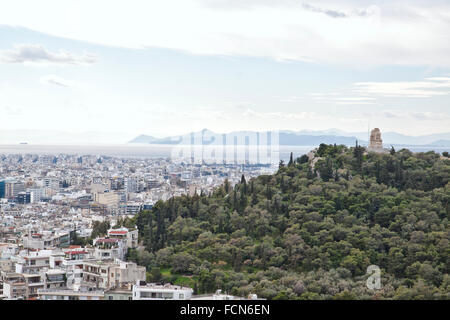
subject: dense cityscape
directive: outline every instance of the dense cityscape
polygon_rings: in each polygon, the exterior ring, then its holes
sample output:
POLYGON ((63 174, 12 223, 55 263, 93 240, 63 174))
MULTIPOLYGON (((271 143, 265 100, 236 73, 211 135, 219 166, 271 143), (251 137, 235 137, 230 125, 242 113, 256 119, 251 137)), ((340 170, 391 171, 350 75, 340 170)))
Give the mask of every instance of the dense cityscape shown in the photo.
MULTIPOLYGON (((121 158, 107 156, 79 155, 55 155, 9 154, 0 156, 0 298, 5 299, 138 299, 152 298, 191 299, 193 289, 167 284, 145 284, 147 269, 132 262, 125 262, 127 250, 139 248, 138 233, 135 226, 125 227, 120 225, 120 221, 131 218, 142 210, 149 210, 158 201, 185 194, 190 196, 208 194, 227 179, 232 186, 244 176, 249 178, 274 171, 272 167, 253 165, 198 165, 162 159, 121 158), (95 226, 110 226, 104 236, 91 238, 95 233, 95 226), (174 296, 174 290, 181 295, 174 296)), ((232 298, 219 293, 215 298, 232 298)))

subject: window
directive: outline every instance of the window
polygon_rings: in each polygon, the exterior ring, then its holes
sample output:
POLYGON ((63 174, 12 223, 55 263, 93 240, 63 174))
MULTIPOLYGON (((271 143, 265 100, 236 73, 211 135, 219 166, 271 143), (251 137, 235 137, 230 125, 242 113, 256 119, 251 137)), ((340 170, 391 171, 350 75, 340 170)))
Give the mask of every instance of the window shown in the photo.
POLYGON ((170 292, 165 292, 161 294, 162 296, 162 298, 167 299, 173 299, 174 294, 170 292))
POLYGON ((161 293, 153 292, 141 292, 141 297, 144 298, 162 298, 162 297, 161 293))
POLYGON ((174 294, 171 292, 141 292, 141 297, 145 298, 164 299, 173 299, 174 294))
POLYGON ((184 294, 182 293, 179 294, 179 299, 184 299, 184 294))
POLYGON ((109 300, 114 300, 113 297, 114 296, 109 296, 109 300))

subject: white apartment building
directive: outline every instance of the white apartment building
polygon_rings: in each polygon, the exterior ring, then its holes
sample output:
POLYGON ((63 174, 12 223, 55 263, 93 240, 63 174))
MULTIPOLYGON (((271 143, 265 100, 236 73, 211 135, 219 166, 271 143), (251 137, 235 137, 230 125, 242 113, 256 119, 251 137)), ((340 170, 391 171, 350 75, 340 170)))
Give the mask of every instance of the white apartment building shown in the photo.
POLYGON ((50 257, 52 253, 52 250, 43 250, 39 251, 31 252, 24 256, 18 256, 15 265, 15 269, 16 273, 37 274, 42 270, 50 267, 50 257))
POLYGON ((74 249, 69 249, 65 251, 65 257, 62 263, 61 268, 66 271, 67 282, 67 287, 71 289, 75 286, 80 286, 83 280, 83 263, 92 260, 90 253, 86 249, 82 248, 78 248, 74 249))
POLYGON ((138 191, 138 182, 136 178, 132 177, 129 177, 124 179, 124 188, 126 192, 130 193, 134 193, 138 191))
POLYGON ((83 262, 83 282, 102 289, 121 288, 128 284, 144 280, 146 276, 146 268, 142 266, 138 266, 136 263, 130 262, 126 262, 119 260, 112 261, 107 262, 99 261, 83 262))
POLYGON ((75 290, 67 288, 61 288, 59 289, 44 289, 38 290, 38 295, 40 300, 103 300, 104 296, 104 291, 90 288, 82 288, 79 290, 75 290))
POLYGON ((191 298, 193 293, 193 289, 191 288, 168 284, 160 285, 152 283, 148 284, 143 281, 137 281, 133 288, 133 292, 132 299, 135 300, 187 300, 191 298))
POLYGON ((44 285, 43 289, 57 289, 61 288, 66 287, 66 279, 67 281, 66 271, 61 269, 50 269, 46 271, 45 271, 43 275, 44 285))
POLYGON ((51 189, 57 191, 59 190, 59 181, 53 178, 44 178, 43 181, 43 186, 51 189))
POLYGON ((25 274, 24 272, 23 276, 25 280, 25 284, 26 288, 24 299, 31 299, 36 298, 38 297, 37 292, 40 289, 44 289, 45 285, 43 277, 39 274, 25 274))
POLYGON ((138 266, 137 264, 132 262, 116 261, 114 265, 110 267, 109 274, 109 282, 110 288, 120 288, 124 287, 124 285, 128 284, 132 284, 138 281, 144 281, 146 278, 146 268, 142 266, 138 266))
POLYGON ((124 260, 125 255, 127 250, 126 244, 126 240, 115 238, 96 238, 93 242, 95 248, 93 254, 94 258, 100 260, 110 260, 117 259, 124 260))
POLYGON ((134 215, 138 214, 141 210, 142 209, 142 205, 140 203, 134 202, 127 202, 124 206, 124 214, 130 215, 134 215))
POLYGON ((28 187, 27 192, 30 192, 30 202, 32 203, 36 203, 40 202, 43 197, 44 199, 45 193, 44 189, 40 188, 29 188, 28 187))
POLYGON ((70 243, 70 233, 67 231, 61 231, 53 233, 51 232, 38 232, 32 233, 34 232, 29 231, 28 235, 23 237, 23 247, 27 249, 32 249, 36 250, 49 249, 56 247, 68 247, 70 243))
POLYGON ((16 299, 20 298, 22 299, 25 297, 27 288, 25 282, 25 280, 22 274, 14 273, 2 273, 3 289, 3 295, 7 299, 16 299))

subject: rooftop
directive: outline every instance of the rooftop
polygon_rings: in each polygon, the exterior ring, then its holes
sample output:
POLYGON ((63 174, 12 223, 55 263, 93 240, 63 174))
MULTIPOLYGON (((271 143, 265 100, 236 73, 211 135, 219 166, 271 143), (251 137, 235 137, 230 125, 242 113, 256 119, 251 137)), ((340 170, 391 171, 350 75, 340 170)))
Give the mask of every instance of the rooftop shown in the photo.
POLYGON ((192 288, 188 287, 183 287, 178 285, 168 284, 164 284, 148 283, 142 284, 142 281, 141 284, 138 284, 134 286, 137 288, 144 289, 142 288, 151 289, 155 289, 162 290, 160 289, 175 290, 193 290, 192 288))

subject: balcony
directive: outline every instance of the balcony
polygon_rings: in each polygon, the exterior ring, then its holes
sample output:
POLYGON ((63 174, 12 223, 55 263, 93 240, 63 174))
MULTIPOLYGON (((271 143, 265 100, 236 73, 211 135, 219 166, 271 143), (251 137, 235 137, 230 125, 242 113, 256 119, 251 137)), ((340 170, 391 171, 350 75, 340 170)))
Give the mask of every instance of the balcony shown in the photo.
POLYGON ((42 282, 30 282, 29 281, 28 286, 32 287, 39 286, 44 286, 44 283, 42 282))

